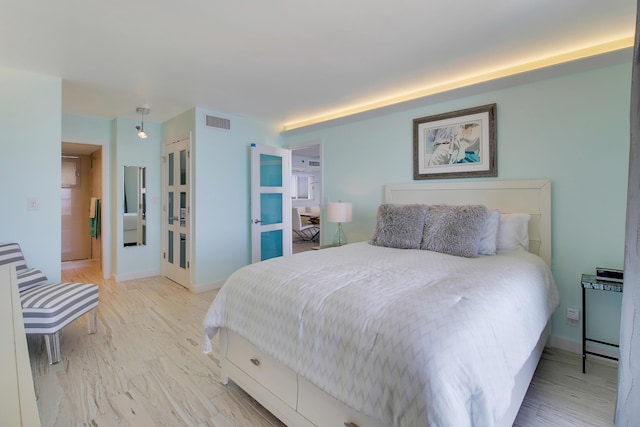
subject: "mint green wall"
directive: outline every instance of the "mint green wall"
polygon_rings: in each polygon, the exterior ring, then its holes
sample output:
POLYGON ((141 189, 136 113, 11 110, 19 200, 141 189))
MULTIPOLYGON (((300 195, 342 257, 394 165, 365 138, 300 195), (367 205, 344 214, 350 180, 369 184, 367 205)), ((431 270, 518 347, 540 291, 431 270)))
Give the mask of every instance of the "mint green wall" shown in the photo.
POLYGON ((109 240, 110 251, 104 251, 112 256, 107 275, 113 274, 118 281, 159 274, 161 254, 160 228, 161 202, 161 153, 162 125, 151 122, 145 122, 145 129, 149 136, 145 141, 138 138, 135 128, 140 121, 121 118, 110 120, 91 117, 65 114, 62 118, 62 141, 98 145, 103 146, 103 168, 108 174, 106 189, 103 193, 103 207, 106 213, 102 218, 103 226, 103 238, 109 240), (142 166, 146 168, 147 193, 147 246, 123 247, 122 218, 123 210, 124 166, 142 166))
POLYGON ((249 205, 250 181, 250 143, 277 146, 281 145, 280 133, 273 125, 255 120, 237 116, 232 116, 196 107, 195 117, 195 137, 192 154, 194 159, 193 215, 195 232, 193 237, 195 250, 191 255, 193 264, 198 269, 192 275, 193 284, 196 288, 213 284, 224 280, 234 271, 250 262, 250 209, 249 205), (231 131, 204 127, 205 113, 231 119, 231 131))
POLYGON ((115 271, 117 281, 160 274, 161 250, 160 230, 161 226, 161 169, 162 137, 160 124, 151 122, 145 122, 145 130, 148 135, 147 139, 139 139, 134 126, 139 125, 139 121, 121 118, 117 118, 113 122, 114 134, 113 167, 111 174, 114 185, 113 198, 115 207, 113 220, 114 228, 114 246, 116 254, 115 271), (147 203, 146 218, 147 224, 146 245, 123 247, 124 178, 124 166, 134 166, 145 167, 147 190, 147 203))
MULTIPOLYGON (((0 241, 20 241, 30 264, 42 268, 53 281, 60 278, 60 141, 111 144, 112 213, 122 214, 122 166, 135 164, 148 167, 150 205, 149 244, 141 248, 122 248, 122 233, 114 233, 114 261, 116 274, 124 277, 156 272, 160 269, 160 170, 161 140, 194 132, 195 250, 196 271, 192 272, 192 281, 197 288, 221 281, 250 260, 249 211, 249 147, 250 143, 287 146, 322 140, 325 200, 352 200, 354 208, 354 222, 344 225, 351 241, 366 240, 374 229, 376 208, 383 198, 383 184, 412 182, 412 119, 495 102, 498 106, 498 179, 552 179, 553 196, 553 270, 563 302, 553 319, 553 337, 578 342, 581 329, 568 326, 564 319, 567 307, 580 307, 579 274, 593 271, 597 265, 622 268, 629 141, 629 95, 631 63, 623 63, 414 108, 318 130, 290 132, 280 136, 274 126, 254 120, 224 115, 232 120, 232 130, 228 132, 203 127, 205 110, 194 108, 164 124, 144 123, 151 136, 145 141, 139 140, 133 130, 138 121, 118 119, 112 121, 61 114, 61 79, 0 68, 0 97, 5 101, 0 103, 3 154, 0 158, 0 168, 5 183, 0 192, 4 208, 0 228, 0 241), (37 197, 41 203, 39 211, 26 211, 28 197, 37 197)), ((592 330, 607 340, 618 340, 619 295, 597 295, 591 302, 592 330)), ((326 226, 323 238, 330 238, 334 230, 326 226)))
MULTIPOLYGON (((498 179, 552 179, 553 259, 552 269, 560 291, 561 305, 553 319, 553 337, 575 343, 581 340, 580 328, 567 326, 565 319, 567 307, 580 308, 580 275, 584 272, 594 272, 595 266, 622 267, 623 259, 629 140, 629 98, 631 63, 624 63, 488 92, 388 114, 373 118, 316 130, 297 130, 282 135, 285 147, 319 139, 323 141, 323 171, 325 201, 344 200, 353 202, 353 222, 345 225, 350 241, 367 240, 373 232, 377 206, 383 201, 383 184, 412 182, 412 119, 497 102, 498 179)), ((605 295, 595 299, 590 316, 602 338, 618 342, 619 296, 605 295)), ((335 228, 324 227, 322 239, 330 239, 335 228)))
POLYGON ((103 146, 110 146, 113 138, 112 133, 112 120, 105 119, 86 116, 82 116, 69 114, 62 114, 62 142, 68 142, 79 143, 103 146))
POLYGON ((0 215, 0 242, 14 241, 20 243, 30 266, 41 269, 52 280, 60 280, 61 250, 61 192, 60 188, 61 166, 61 78, 35 74, 0 67, 0 144, 2 151, 0 158, 0 174, 3 184, 0 188, 2 211, 0 215), (27 211, 27 200, 30 196, 39 199, 39 211, 27 211))
POLYGON ((192 220, 191 269, 190 273, 191 289, 195 291, 207 288, 224 280, 234 271, 250 262, 249 189, 249 147, 251 143, 279 146, 281 142, 278 130, 272 125, 255 120, 194 107, 162 124, 163 141, 174 140, 192 134, 192 220), (205 114, 231 119, 231 131, 204 127, 205 114))
POLYGON ((162 130, 163 142, 174 141, 191 134, 195 133, 195 119, 196 109, 192 108, 173 118, 164 122, 162 125, 162 130))

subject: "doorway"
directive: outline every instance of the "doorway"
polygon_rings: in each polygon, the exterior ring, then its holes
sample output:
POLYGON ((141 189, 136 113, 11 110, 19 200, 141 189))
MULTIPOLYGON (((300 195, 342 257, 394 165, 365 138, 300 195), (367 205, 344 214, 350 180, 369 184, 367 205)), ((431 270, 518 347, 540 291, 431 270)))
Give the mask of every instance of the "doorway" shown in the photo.
POLYGON ((101 202, 102 196, 102 147, 88 144, 62 143, 61 158, 61 223, 62 234, 61 239, 62 269, 71 268, 78 266, 95 265, 101 272, 102 264, 101 202))
POLYGON ((191 216, 191 135, 172 141, 163 144, 163 191, 162 249, 162 275, 190 290, 191 216))
POLYGON ((291 197, 290 179, 291 171, 291 150, 284 148, 261 145, 252 143, 250 147, 251 155, 251 220, 251 258, 253 263, 277 257, 286 256, 292 254, 291 197))
MULTIPOLYGON (((291 147, 292 153, 292 167, 291 180, 292 208, 296 208, 300 212, 302 220, 314 225, 317 229, 322 230, 321 218, 322 194, 321 142, 311 142, 307 144, 291 147)), ((293 233, 293 253, 309 250, 320 245, 320 232, 314 230, 315 238, 308 240, 301 238, 299 234, 293 233)))

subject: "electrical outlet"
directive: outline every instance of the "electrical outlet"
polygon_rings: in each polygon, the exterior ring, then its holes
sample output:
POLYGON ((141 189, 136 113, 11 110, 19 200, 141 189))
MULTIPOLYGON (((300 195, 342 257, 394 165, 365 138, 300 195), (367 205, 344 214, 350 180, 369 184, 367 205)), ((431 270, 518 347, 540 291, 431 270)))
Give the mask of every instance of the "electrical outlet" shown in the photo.
POLYGON ((35 197, 32 197, 28 198, 27 210, 30 211, 35 211, 39 210, 39 199, 35 197))
POLYGON ((580 318, 580 312, 578 309, 572 308, 567 308, 567 319, 569 320, 573 320, 578 321, 580 318))

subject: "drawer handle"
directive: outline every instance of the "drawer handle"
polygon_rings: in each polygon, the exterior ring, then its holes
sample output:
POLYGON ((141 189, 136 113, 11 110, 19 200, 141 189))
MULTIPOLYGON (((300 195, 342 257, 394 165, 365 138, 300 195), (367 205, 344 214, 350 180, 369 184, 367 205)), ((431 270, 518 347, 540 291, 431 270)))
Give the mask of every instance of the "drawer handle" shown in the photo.
POLYGON ((254 364, 256 366, 260 366, 260 360, 259 360, 256 358, 251 358, 250 360, 252 364, 254 364))
POLYGON ((344 422, 345 427, 358 427, 357 424, 356 424, 352 422, 344 422))

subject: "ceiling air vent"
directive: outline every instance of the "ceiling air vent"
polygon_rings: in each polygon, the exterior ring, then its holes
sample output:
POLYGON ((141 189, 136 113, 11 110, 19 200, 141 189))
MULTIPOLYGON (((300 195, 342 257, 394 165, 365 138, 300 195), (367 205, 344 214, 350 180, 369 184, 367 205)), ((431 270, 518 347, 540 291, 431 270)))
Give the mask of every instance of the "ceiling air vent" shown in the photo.
POLYGON ((229 119, 209 115, 205 115, 205 126, 207 127, 225 130, 230 130, 231 124, 229 119))

